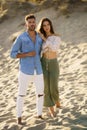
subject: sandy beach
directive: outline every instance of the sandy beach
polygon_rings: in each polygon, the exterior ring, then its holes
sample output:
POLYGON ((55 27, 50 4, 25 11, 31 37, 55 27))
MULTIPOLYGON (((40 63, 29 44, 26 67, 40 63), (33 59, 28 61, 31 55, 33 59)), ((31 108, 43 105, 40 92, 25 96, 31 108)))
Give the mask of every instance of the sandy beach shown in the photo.
POLYGON ((15 19, 10 19, 0 24, 0 130, 87 130, 87 13, 83 10, 75 12, 74 12, 67 18, 64 16, 59 16, 55 9, 53 8, 48 8, 50 9, 43 10, 35 14, 37 18, 37 24, 41 18, 45 15, 45 16, 50 18, 53 22, 54 27, 56 32, 60 34, 62 41, 62 43, 60 47, 58 59, 59 61, 60 69, 59 88, 60 98, 61 108, 55 110, 57 114, 58 115, 54 118, 50 117, 47 113, 47 112, 46 108, 43 108, 43 115, 45 119, 46 120, 40 120, 35 117, 36 113, 36 107, 35 86, 32 84, 28 87, 27 94, 25 98, 25 102, 23 116, 23 120, 27 122, 25 126, 21 126, 17 125, 16 114, 16 101, 18 85, 17 77, 18 73, 18 67, 19 63, 18 59, 11 59, 9 55, 10 53, 10 49, 12 44, 12 40, 16 35, 20 34, 22 30, 24 30, 25 27, 21 24, 24 22, 24 16, 18 17, 13 18, 15 19))

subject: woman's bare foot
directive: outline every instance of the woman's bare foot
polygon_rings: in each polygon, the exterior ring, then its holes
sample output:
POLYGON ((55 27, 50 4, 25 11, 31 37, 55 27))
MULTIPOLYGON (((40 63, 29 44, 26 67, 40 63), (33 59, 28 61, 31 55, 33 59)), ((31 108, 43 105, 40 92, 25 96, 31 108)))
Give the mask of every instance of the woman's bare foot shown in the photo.
POLYGON ((56 108, 60 108, 61 107, 60 102, 56 102, 55 106, 56 104, 56 108))
POLYGON ((54 110, 54 107, 49 107, 49 113, 52 118, 57 116, 56 115, 56 114, 54 110))

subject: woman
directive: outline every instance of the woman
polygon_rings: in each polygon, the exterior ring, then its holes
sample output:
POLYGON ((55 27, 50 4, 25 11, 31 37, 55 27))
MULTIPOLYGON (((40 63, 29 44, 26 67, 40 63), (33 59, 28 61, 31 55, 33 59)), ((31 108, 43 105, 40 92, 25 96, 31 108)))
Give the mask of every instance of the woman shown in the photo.
POLYGON ((57 108, 60 107, 59 96, 58 85, 59 71, 59 67, 57 59, 57 57, 59 46, 61 42, 60 37, 54 33, 53 26, 52 27, 52 22, 47 18, 43 18, 41 21, 41 23, 39 31, 41 36, 43 40, 42 51, 42 57, 41 62, 42 60, 42 65, 44 77, 44 83, 45 87, 44 92, 45 93, 44 100, 44 106, 48 107, 49 111, 51 116, 54 117, 55 115, 54 108, 55 104, 57 108))

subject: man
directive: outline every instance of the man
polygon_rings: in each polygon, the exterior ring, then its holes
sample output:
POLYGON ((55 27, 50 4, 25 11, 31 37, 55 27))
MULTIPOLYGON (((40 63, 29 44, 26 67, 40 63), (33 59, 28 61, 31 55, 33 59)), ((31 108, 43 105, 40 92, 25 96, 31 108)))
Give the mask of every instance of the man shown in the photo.
POLYGON ((25 16, 25 20, 26 28, 27 28, 26 32, 22 33, 15 41, 13 45, 11 50, 11 54, 10 54, 12 58, 20 58, 19 76, 18 77, 19 86, 18 88, 17 105, 17 110, 18 124, 24 125, 23 124, 22 119, 23 101, 24 97, 26 94, 27 88, 29 84, 30 82, 31 84, 33 77, 34 79, 34 80, 36 88, 36 94, 37 100, 36 98, 37 113, 37 117, 42 119, 42 115, 43 101, 44 85, 43 78, 42 68, 40 60, 40 55, 42 43, 42 39, 41 38, 35 30, 36 24, 36 19, 34 15, 32 14, 25 16), (35 75, 37 76, 34 76, 35 75))

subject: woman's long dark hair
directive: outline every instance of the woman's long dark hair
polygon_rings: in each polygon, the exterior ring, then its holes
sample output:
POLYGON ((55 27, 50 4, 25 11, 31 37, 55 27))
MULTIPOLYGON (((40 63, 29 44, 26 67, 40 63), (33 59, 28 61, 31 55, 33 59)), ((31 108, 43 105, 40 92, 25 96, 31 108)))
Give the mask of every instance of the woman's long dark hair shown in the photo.
POLYGON ((43 23, 46 21, 48 21, 50 25, 50 31, 53 35, 54 33, 54 31, 52 23, 48 18, 42 18, 40 27, 39 31, 46 37, 47 37, 46 33, 43 28, 43 23))

